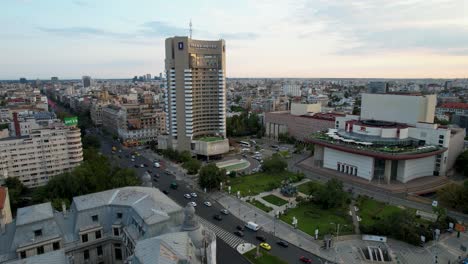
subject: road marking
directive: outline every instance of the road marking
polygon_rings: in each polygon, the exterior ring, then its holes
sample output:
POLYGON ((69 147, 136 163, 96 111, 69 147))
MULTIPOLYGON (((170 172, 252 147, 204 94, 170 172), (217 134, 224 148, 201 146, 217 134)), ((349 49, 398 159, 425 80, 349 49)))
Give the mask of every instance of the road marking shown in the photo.
POLYGON ((231 247, 235 249, 236 249, 239 244, 246 243, 246 241, 239 237, 233 234, 228 232, 222 228, 214 224, 213 224, 205 219, 200 217, 198 217, 198 219, 202 225, 203 225, 210 230, 211 230, 215 233, 217 237, 221 239, 225 242, 231 247))

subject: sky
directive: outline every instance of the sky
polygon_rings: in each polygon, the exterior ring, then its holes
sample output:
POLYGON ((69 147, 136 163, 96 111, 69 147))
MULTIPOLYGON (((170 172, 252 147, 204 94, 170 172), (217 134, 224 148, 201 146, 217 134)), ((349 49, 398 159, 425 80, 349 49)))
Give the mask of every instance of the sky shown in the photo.
POLYGON ((226 39, 227 77, 354 78, 468 78, 468 0, 213 0, 0 0, 0 79, 17 79, 21 77, 47 79, 56 75, 61 79, 78 78, 86 74, 96 78, 127 78, 148 73, 156 75, 164 70, 164 39, 173 35, 189 35, 189 20, 193 22, 193 39, 226 39))

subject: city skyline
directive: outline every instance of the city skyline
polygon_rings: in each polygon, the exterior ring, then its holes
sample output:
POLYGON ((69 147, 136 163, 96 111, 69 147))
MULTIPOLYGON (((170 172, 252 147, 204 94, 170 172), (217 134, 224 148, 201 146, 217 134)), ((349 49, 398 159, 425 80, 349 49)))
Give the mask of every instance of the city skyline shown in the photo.
POLYGON ((62 79, 78 79, 85 74, 97 78, 128 78, 145 73, 157 74, 164 71, 164 39, 173 35, 189 36, 189 20, 193 23, 193 38, 198 39, 225 39, 228 44, 227 77, 316 78, 466 78, 468 70, 468 20, 465 15, 468 11, 468 6, 459 0, 422 1, 418 0, 376 1, 363 0, 344 3, 343 1, 241 1, 237 3, 208 1, 194 3, 147 1, 132 2, 128 1, 111 2, 107 0, 98 2, 81 0, 62 2, 52 1, 11 0, 0 3, 1 10, 8 10, 0 20, 3 25, 0 34, 3 41, 0 45, 3 55, 0 64, 0 79, 17 79, 21 77, 47 79, 55 75, 62 79))

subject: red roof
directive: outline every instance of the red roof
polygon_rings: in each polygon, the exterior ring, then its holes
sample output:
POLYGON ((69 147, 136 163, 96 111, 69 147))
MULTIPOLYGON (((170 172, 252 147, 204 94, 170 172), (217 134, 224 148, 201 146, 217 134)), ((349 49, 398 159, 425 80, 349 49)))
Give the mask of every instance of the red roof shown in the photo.
POLYGON ((6 188, 2 187, 0 187, 0 210, 4 208, 4 206, 6 199, 6 188))
POLYGON ((468 109, 468 103, 457 103, 453 102, 451 103, 446 103, 442 104, 439 108, 446 108, 463 109, 468 109))

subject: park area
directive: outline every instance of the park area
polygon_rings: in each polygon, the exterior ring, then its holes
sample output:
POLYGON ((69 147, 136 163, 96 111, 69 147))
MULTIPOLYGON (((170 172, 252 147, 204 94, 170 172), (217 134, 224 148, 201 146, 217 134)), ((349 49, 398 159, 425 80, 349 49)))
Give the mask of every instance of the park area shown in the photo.
POLYGON ((251 165, 250 164, 247 160, 241 159, 232 159, 230 160, 224 161, 216 163, 216 166, 221 169, 225 169, 228 172, 233 171, 237 171, 245 169, 249 167, 251 165))
POLYGON ((359 197, 357 200, 356 205, 359 209, 358 214, 362 220, 361 219, 360 225, 365 226, 371 226, 381 219, 386 218, 391 215, 399 212, 404 210, 396 206, 390 205, 365 197, 359 197))
POLYGON ((292 225, 293 217, 297 217, 298 223, 297 228, 311 236, 315 236, 315 229, 319 229, 319 237, 322 238, 326 234, 336 234, 336 224, 340 224, 340 235, 353 234, 353 226, 351 218, 348 214, 347 208, 336 208, 324 210, 319 206, 309 202, 310 203, 301 203, 298 207, 294 208, 288 209, 287 213, 280 216, 280 219, 290 225, 292 225))
POLYGON ((269 212, 273 209, 272 208, 267 206, 260 202, 254 199, 250 199, 252 200, 248 200, 248 204, 249 203, 264 211, 268 213, 269 212))
POLYGON ((271 194, 263 197, 261 198, 271 204, 278 206, 280 206, 284 205, 288 203, 288 201, 281 198, 275 195, 271 194))
POLYGON ((239 190, 241 196, 251 196, 256 195, 260 193, 268 191, 281 187, 281 182, 285 180, 289 179, 293 182, 299 181, 303 176, 299 174, 287 171, 276 173, 272 173, 262 172, 238 177, 230 179, 231 193, 236 194, 239 190))

